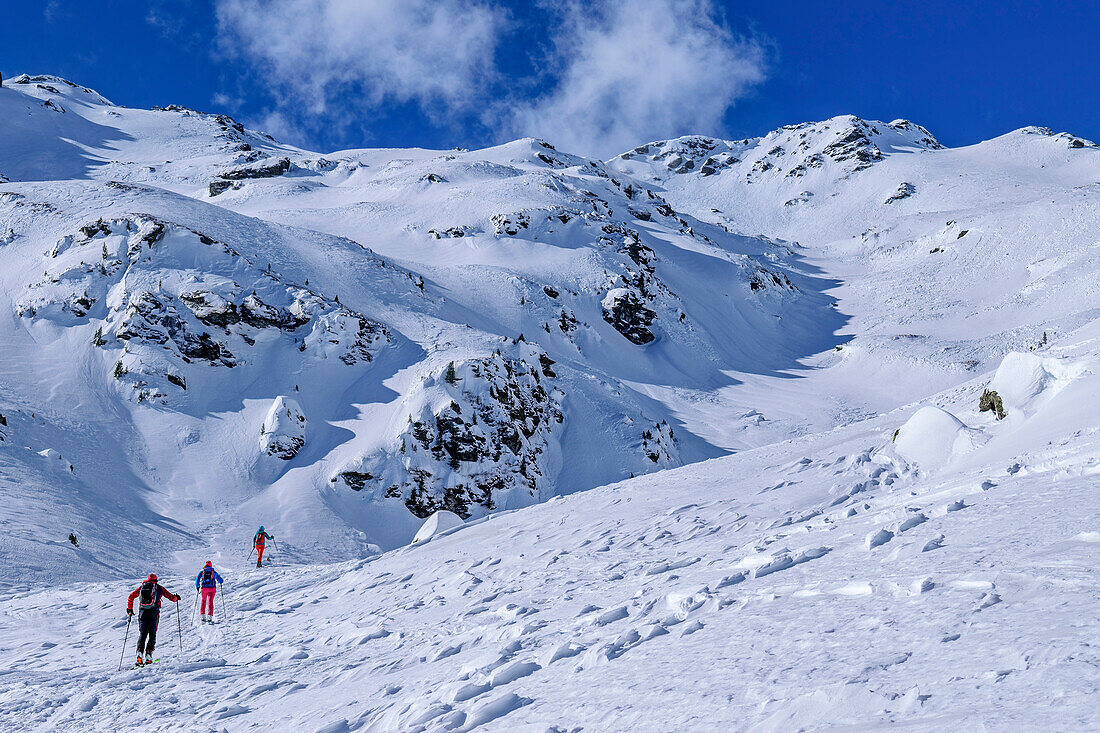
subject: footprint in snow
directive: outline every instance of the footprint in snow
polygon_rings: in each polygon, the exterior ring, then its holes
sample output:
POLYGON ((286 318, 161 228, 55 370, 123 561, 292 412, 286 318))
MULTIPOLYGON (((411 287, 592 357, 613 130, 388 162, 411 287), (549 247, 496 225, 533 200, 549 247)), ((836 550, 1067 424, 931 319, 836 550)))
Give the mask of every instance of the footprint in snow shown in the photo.
POLYGON ((926 552, 942 548, 945 542, 945 535, 941 534, 927 541, 922 550, 922 552, 926 552))
POLYGON ((928 517, 922 512, 916 512, 903 521, 898 527, 898 532, 904 532, 928 521, 928 517))
POLYGON ((1001 598, 997 593, 991 591, 984 594, 980 600, 978 606, 975 610, 976 613, 1003 602, 1001 598))
POLYGON ((821 557, 831 551, 830 547, 823 546, 805 550, 797 554, 785 553, 776 556, 770 561, 753 569, 751 573, 754 579, 764 577, 773 573, 782 571, 801 564, 821 557))
POLYGON ((435 662, 457 654, 462 650, 463 646, 462 644, 455 646, 446 646, 443 648, 438 650, 431 656, 430 661, 435 662))
POLYGON ((866 540, 866 545, 868 550, 885 544, 895 537, 893 532, 885 528, 881 528, 876 531, 869 534, 866 540))
POLYGON ((743 582, 747 577, 747 573, 743 571, 724 577, 716 584, 716 589, 720 589, 726 587, 743 582))
POLYGON ((575 641, 567 641, 556 647, 550 654, 545 663, 548 666, 559 660, 572 657, 584 651, 588 647, 575 641))
POLYGON ((698 620, 692 620, 686 624, 680 633, 680 636, 686 636, 694 633, 704 628, 704 624, 698 620))
POLYGON ((497 720, 520 708, 533 702, 533 699, 521 697, 513 693, 506 693, 498 697, 486 701, 477 705, 466 714, 462 723, 454 730, 463 731, 468 731, 497 720))
POLYGON ((627 617, 629 614, 626 606, 620 606, 606 611, 600 614, 594 619, 593 624, 597 626, 604 626, 627 617))
POLYGON ((910 591, 910 595, 919 595, 930 591, 935 588, 935 584, 931 578, 926 577, 926 578, 915 580, 911 586, 910 591))
POLYGON ((499 667, 492 672, 489 678, 489 685, 493 688, 508 684, 533 673, 541 669, 540 665, 534 662, 516 660, 499 667))
POLYGON ((487 692, 491 689, 491 685, 487 682, 465 682, 458 685, 455 689, 445 696, 445 699, 452 704, 464 702, 472 699, 487 692))

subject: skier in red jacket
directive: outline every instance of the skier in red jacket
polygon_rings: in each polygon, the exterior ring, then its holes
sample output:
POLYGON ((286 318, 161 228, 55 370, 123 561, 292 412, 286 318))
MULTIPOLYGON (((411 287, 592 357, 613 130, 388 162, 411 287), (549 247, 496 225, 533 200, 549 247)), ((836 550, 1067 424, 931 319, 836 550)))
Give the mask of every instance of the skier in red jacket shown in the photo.
POLYGON ((139 633, 137 651, 137 666, 152 663, 162 597, 177 603, 181 598, 159 584, 157 576, 151 573, 145 581, 129 594, 127 605, 127 612, 131 617, 134 613, 133 607, 135 599, 139 599, 139 633))

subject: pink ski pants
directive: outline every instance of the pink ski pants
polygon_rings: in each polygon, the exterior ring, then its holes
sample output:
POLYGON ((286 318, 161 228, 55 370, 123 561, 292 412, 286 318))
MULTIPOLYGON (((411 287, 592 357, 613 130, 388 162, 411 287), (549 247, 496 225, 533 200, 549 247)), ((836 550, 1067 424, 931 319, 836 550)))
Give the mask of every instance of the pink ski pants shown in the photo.
POLYGON ((214 615, 214 599, 216 592, 216 587, 201 588, 201 613, 204 615, 214 615))

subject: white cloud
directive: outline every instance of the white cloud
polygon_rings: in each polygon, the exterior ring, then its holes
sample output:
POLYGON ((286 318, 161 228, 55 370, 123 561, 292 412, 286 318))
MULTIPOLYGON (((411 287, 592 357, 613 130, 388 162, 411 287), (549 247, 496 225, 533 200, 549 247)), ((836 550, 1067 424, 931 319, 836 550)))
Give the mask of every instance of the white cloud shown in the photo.
POLYGON ((265 110, 255 117, 249 117, 246 121, 247 127, 264 132, 283 142, 288 142, 292 144, 300 144, 307 140, 308 136, 295 122, 279 111, 273 110, 265 110))
POLYGON ((477 0, 216 0, 221 47, 246 58, 276 92, 310 115, 347 114, 354 109, 386 102, 415 102, 429 112, 464 108, 477 100, 494 73, 494 55, 504 13, 477 0), (348 94, 366 94, 365 98, 347 99, 348 94))
POLYGON ((596 4, 570 1, 556 5, 564 21, 555 37, 555 49, 550 61, 556 81, 547 93, 513 106, 508 133, 544 137, 565 150, 606 157, 654 139, 696 132, 719 134, 726 111, 765 76, 764 50, 757 43, 734 36, 717 18, 711 0, 605 0, 596 4))
POLYGON ((219 112, 223 110, 230 113, 240 106, 240 100, 222 92, 215 92, 211 98, 211 102, 219 112))
POLYGON ((510 14, 496 0, 216 0, 220 48, 245 63, 273 91, 275 102, 262 113, 270 130, 293 134, 302 143, 310 133, 323 131, 329 139, 355 129, 369 129, 369 111, 395 104, 415 104, 437 125, 479 124, 501 136, 540 136, 569 151, 607 157, 649 140, 694 132, 721 134, 723 117, 733 104, 765 77, 764 52, 758 43, 735 36, 723 23, 710 0, 533 0, 534 15, 520 17, 528 30, 543 22, 548 32, 542 46, 529 49, 533 55, 545 54, 538 76, 504 79, 495 62, 497 48, 510 33, 510 14))

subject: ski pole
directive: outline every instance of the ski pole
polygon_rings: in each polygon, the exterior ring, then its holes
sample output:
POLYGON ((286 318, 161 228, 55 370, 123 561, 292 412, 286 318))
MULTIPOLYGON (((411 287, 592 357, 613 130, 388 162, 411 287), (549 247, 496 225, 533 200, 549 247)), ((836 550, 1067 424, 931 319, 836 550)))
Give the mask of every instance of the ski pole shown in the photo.
POLYGON ((124 644, 122 650, 122 654, 120 657, 120 662, 119 666, 118 671, 121 671, 123 662, 124 661, 125 651, 126 644, 128 640, 128 633, 133 616, 131 613, 128 617, 126 628, 126 632, 124 636, 124 644))
POLYGON ((196 589, 196 599, 194 608, 193 613, 191 625, 194 626, 195 617, 196 617, 199 605, 199 591, 200 590, 196 589))
POLYGON ((226 609, 225 600, 225 594, 224 587, 223 585, 221 596, 222 594, 223 618, 224 621, 229 621, 226 609))
POLYGON ((177 611, 177 620, 179 640, 180 652, 180 656, 182 660, 182 627, 179 610, 179 603, 180 602, 176 601, 177 611))
POLYGON ((253 547, 250 551, 248 558, 249 561, 252 555, 255 551, 255 546, 253 546, 253 547))

